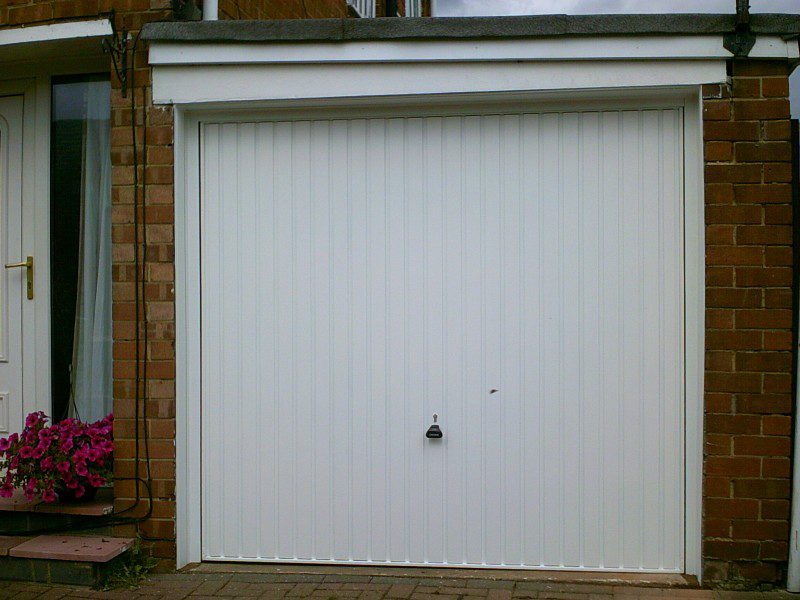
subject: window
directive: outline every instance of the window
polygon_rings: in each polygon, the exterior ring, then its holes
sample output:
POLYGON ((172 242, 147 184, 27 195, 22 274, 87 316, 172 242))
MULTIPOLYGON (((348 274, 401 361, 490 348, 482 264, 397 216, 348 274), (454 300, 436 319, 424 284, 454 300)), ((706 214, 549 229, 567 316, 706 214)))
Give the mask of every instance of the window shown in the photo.
POLYGON ((69 417, 95 421, 112 411, 111 265, 111 216, 110 83, 106 75, 63 78, 54 78, 52 88, 51 143, 50 252, 52 414, 55 420, 69 417))

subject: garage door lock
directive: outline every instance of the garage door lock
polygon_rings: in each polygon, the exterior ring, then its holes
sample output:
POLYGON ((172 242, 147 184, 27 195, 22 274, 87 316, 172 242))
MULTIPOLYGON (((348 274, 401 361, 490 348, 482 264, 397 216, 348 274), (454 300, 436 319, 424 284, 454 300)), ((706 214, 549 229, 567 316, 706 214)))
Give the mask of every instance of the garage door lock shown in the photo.
POLYGON ((426 437, 430 439, 439 439, 443 437, 443 433, 437 423, 438 418, 438 414, 434 413, 433 416, 434 423, 429 427, 426 433, 426 437))

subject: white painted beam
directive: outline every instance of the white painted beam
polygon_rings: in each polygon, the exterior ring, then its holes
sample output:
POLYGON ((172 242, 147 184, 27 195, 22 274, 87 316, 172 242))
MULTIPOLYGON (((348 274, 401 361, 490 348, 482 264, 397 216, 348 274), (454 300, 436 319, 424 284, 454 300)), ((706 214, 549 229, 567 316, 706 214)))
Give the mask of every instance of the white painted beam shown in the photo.
POLYGON ((64 41, 68 40, 107 36, 112 34, 111 22, 107 19, 70 22, 46 25, 15 28, 0 30, 0 46, 64 41))
MULTIPOLYGON (((187 64, 352 63, 492 61, 629 60, 707 60, 731 58, 732 54, 723 47, 721 35, 702 36, 639 36, 604 38, 596 37, 491 40, 389 41, 298 43, 212 43, 152 42, 149 57, 150 65, 187 64)), ((797 43, 775 36, 758 37, 750 58, 792 58, 797 51, 797 43)))
POLYGON ((345 65, 308 65, 155 66, 153 70, 153 102, 170 104, 241 101, 295 100, 306 98, 346 98, 414 95, 543 91, 585 89, 590 90, 698 85, 726 81, 725 61, 682 61, 557 61, 533 63, 508 62, 375 64, 345 65))

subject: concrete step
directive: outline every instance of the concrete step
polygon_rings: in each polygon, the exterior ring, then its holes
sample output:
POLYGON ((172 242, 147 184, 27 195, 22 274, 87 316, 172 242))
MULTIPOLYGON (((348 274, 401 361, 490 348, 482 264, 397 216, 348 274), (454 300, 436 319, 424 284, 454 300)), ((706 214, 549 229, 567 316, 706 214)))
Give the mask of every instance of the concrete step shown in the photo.
POLYGON ((92 585, 98 581, 104 569, 134 546, 134 539, 103 536, 52 535, 41 535, 32 537, 10 536, 0 536, 0 579, 27 581, 45 583, 56 583, 92 585))
MULTIPOLYGON (((7 534, 24 534, 28 532, 35 534, 37 531, 67 529, 76 524, 87 526, 87 521, 97 517, 107 516, 113 513, 113 492, 112 488, 100 489, 95 499, 87 502, 61 503, 45 503, 40 500, 29 501, 18 491, 10 498, 0 498, 0 535, 7 534)), ((107 533, 101 527, 96 533, 107 533)))

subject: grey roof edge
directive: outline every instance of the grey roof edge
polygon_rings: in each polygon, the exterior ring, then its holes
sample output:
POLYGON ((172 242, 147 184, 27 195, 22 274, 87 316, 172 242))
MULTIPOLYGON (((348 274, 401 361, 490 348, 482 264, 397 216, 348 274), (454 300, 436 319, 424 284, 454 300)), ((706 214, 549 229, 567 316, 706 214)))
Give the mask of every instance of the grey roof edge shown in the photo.
MULTIPOLYGON (((732 32, 735 26, 735 14, 614 14, 610 15, 546 15, 491 17, 450 17, 375 19, 305 19, 301 20, 157 22, 144 25, 142 36, 144 40, 166 42, 226 43, 313 42, 445 39, 490 39, 571 36, 656 35, 689 35, 720 34, 732 32)), ((800 14, 770 14, 751 14, 751 27, 754 34, 789 36, 800 36, 800 14)))

